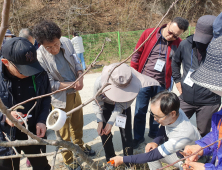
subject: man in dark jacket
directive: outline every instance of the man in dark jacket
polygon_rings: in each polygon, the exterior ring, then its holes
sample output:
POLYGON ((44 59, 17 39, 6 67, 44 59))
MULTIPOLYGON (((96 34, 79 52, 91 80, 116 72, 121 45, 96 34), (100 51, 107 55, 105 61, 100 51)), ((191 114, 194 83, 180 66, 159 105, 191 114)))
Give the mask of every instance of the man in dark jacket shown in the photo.
MULTIPOLYGON (((5 105, 9 108, 16 104, 24 101, 32 97, 33 97, 49 93, 51 92, 51 88, 47 74, 42 68, 37 60, 35 47, 25 38, 18 37, 7 41, 4 45, 2 49, 3 58, 1 58, 0 67, 0 95, 1 99, 5 105)), ((24 104, 23 103, 24 109, 19 109, 16 111, 12 111, 11 114, 14 118, 18 118, 18 114, 23 117, 24 117, 33 106, 36 101, 37 103, 34 109, 30 113, 31 117, 27 120, 28 128, 31 132, 39 137, 45 138, 46 128, 46 120, 49 113, 51 98, 50 96, 47 97, 38 99, 35 101, 34 100, 24 104)), ((5 115, 0 112, 0 141, 6 141, 5 134, 11 141, 18 140, 26 140, 28 139, 27 135, 22 132, 14 126, 14 125, 5 115)), ((0 159, 0 170, 19 170, 20 158, 14 159, 0 159)), ((34 158, 29 158, 34 170, 49 170, 50 168, 46 157, 38 157, 34 158)), ((40 149, 43 146, 23 146, 19 147, 16 147, 16 150, 20 153, 22 149, 26 154, 37 154, 41 153, 40 149)), ((15 154, 12 148, 6 147, 0 147, 0 156, 6 156, 15 154)))
MULTIPOLYGON (((183 32, 187 30, 189 24, 187 20, 180 17, 175 17, 172 21, 165 25, 159 28, 154 32, 150 38, 132 57, 131 61, 131 65, 134 69, 143 74, 151 77, 157 80, 162 86, 155 86, 142 88, 138 94, 137 99, 135 111, 134 124, 134 138, 133 145, 134 149, 138 147, 140 143, 144 142, 144 136, 146 121, 146 115, 150 98, 154 97, 157 93, 166 89, 169 89, 171 85, 171 77, 172 73, 171 66, 171 60, 172 56, 175 52, 181 41, 179 37, 183 32)), ((148 136, 155 139, 157 133, 159 124, 155 121, 153 116, 151 114, 149 124, 150 124, 150 128, 148 136)), ((151 28, 144 31, 139 40, 136 46, 136 49, 141 45, 154 29, 155 28, 151 28)))
POLYGON ((206 134, 210 132, 211 124, 211 118, 214 112, 218 111, 221 101, 221 97, 217 95, 209 90, 205 88, 193 83, 190 79, 190 75, 195 69, 196 71, 205 60, 207 47, 211 40, 213 36, 213 23, 216 17, 211 15, 206 15, 199 18, 197 22, 195 34, 188 37, 180 43, 180 45, 172 59, 172 75, 175 82, 178 90, 180 94, 180 104, 181 108, 190 119, 196 111, 197 126, 200 133, 203 138, 206 134), (183 74, 182 79, 180 71, 181 62, 183 66, 183 74))

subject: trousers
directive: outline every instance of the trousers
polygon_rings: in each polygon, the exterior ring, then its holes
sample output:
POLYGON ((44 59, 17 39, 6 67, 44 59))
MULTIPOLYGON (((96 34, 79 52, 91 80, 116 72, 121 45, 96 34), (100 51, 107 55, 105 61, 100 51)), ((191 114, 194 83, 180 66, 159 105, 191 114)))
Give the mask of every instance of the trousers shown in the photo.
POLYGON ((182 109, 189 119, 193 116, 194 113, 196 113, 196 118, 197 128, 201 136, 203 137, 208 133, 210 132, 211 128, 211 118, 214 113, 217 112, 220 106, 220 104, 211 105, 207 106, 199 106, 191 105, 187 103, 184 101, 179 97, 180 103, 180 108, 182 109))
MULTIPOLYGON (((123 153, 125 156, 128 155, 133 155, 132 139, 132 135, 131 116, 131 109, 130 107, 125 110, 124 110, 122 114, 124 114, 127 116, 125 129, 123 128, 119 128, 120 130, 121 137, 122 141, 123 153)), ((111 132, 110 134, 101 136, 102 142, 102 143, 104 146, 105 154, 107 163, 112 157, 116 156, 112 140, 113 136, 111 132)), ((109 119, 115 106, 110 104, 104 103, 103 114, 105 121, 108 122, 109 119)), ((104 121, 103 124, 103 129, 106 125, 106 123, 104 121)))
MULTIPOLYGON (((141 89, 140 90, 137 97, 136 102, 135 112, 134 123, 134 139, 138 140, 142 140, 144 137, 146 121, 146 114, 147 112, 150 99, 156 95, 158 93, 165 90, 165 86, 163 85, 161 86, 155 86, 145 87, 141 89)), ((153 116, 151 114, 150 116, 149 124, 150 128, 149 131, 149 135, 155 137, 158 131, 159 127, 159 123, 155 121, 153 116)))
POLYGON ((83 53, 77 53, 77 54, 81 61, 82 67, 85 71, 86 68, 84 58, 83 53))
MULTIPOLYGON (((71 138, 74 144, 78 144, 84 151, 84 146, 83 148, 84 143, 82 139, 83 135, 83 110, 81 109, 77 111, 69 116, 66 121, 64 125, 59 131, 61 136, 63 140, 67 141, 71 141, 71 138)), ((78 92, 75 93, 69 94, 67 94, 66 103, 66 109, 60 109, 66 112, 67 112, 75 108, 80 105, 82 104, 80 96, 78 92)), ((69 164, 71 164, 74 160, 72 151, 67 151, 62 153, 64 163, 68 165, 69 164)))

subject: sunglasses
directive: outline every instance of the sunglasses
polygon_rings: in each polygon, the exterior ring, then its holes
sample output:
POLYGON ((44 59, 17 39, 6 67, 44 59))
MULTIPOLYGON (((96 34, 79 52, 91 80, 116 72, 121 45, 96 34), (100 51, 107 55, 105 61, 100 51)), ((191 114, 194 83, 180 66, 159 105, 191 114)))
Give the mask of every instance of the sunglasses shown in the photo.
POLYGON ((171 32, 168 27, 168 34, 174 36, 172 37, 176 39, 180 36, 176 36, 173 32, 171 32))

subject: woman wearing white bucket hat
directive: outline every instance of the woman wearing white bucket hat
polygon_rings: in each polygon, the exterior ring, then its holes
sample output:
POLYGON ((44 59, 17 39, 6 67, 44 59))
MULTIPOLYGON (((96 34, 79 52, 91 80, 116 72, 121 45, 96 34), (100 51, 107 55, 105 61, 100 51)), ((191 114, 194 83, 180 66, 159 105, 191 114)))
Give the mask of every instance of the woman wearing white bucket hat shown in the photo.
MULTIPOLYGON (((204 63, 198 70, 191 74, 191 80, 195 83, 199 85, 209 89, 218 95, 222 96, 222 35, 210 43, 209 47, 208 45, 207 55, 204 63)), ((211 146, 201 150, 198 154, 191 157, 187 159, 185 163, 184 169, 201 170, 217 170, 222 169, 222 152, 221 141, 211 146), (212 156, 211 162, 206 164, 196 162, 200 157, 206 155, 212 156)), ((196 145, 190 145, 186 146, 184 152, 189 155, 195 152, 201 148, 206 146, 216 141, 222 137, 222 109, 218 112, 214 113, 212 117, 211 126, 212 130, 200 140, 196 141, 196 145)))
MULTIPOLYGON (((137 95, 140 89, 140 88, 150 86, 158 86, 159 84, 156 80, 150 77, 141 74, 126 64, 122 64, 114 70, 111 75, 108 81, 112 85, 109 85, 105 88, 103 90, 104 93, 96 97, 97 101, 93 101, 94 111, 97 117, 98 126, 97 131, 101 137, 103 145, 105 143, 104 147, 106 159, 109 162, 110 158, 115 156, 115 151, 113 146, 112 139, 111 129, 115 121, 116 125, 120 127, 120 133, 121 133, 124 155, 133 155, 132 140, 131 112, 130 106, 137 95), (100 106, 102 109, 101 111, 100 106)), ((94 88, 94 96, 102 86, 106 83, 108 78, 111 71, 118 63, 115 63, 110 65, 103 68, 102 75, 98 77, 95 83, 94 88)))

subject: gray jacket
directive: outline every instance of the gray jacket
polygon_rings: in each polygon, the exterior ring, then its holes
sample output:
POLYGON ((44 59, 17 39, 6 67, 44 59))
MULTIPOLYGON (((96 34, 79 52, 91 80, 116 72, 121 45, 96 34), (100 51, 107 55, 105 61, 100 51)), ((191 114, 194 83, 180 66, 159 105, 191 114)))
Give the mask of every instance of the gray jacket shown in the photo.
MULTIPOLYGON (((55 60, 54 55, 50 54, 42 45, 38 48, 37 53, 37 57, 39 62, 44 69, 48 74, 48 75, 50 82, 52 91, 54 91, 58 90, 60 86, 60 82, 64 82, 64 80, 63 78, 58 71, 55 60)), ((69 39, 65 37, 61 37, 60 40, 61 44, 61 48, 63 51, 65 59, 69 62, 70 67, 74 74, 77 79, 78 76, 78 71, 82 71, 83 72, 81 65, 76 56, 78 56, 77 55, 70 40, 69 39)), ((52 105, 57 108, 65 108, 66 106, 66 91, 63 91, 52 95, 52 105)))

